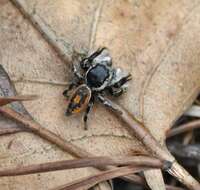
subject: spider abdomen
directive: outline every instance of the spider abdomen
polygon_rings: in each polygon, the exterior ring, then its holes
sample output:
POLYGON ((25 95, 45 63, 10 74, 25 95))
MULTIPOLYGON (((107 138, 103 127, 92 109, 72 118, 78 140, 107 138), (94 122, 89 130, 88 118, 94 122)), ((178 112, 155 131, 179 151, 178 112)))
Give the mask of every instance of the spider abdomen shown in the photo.
POLYGON ((90 100, 91 96, 91 90, 87 87, 88 86, 84 84, 80 86, 74 91, 74 92, 69 101, 68 107, 66 113, 66 115, 70 115, 75 113, 79 113, 80 112, 86 108, 90 100))
POLYGON ((105 65, 97 64, 97 65, 91 68, 87 73, 86 78, 86 82, 89 87, 94 88, 98 88, 102 86, 106 80, 107 79, 109 78, 109 71, 105 65))

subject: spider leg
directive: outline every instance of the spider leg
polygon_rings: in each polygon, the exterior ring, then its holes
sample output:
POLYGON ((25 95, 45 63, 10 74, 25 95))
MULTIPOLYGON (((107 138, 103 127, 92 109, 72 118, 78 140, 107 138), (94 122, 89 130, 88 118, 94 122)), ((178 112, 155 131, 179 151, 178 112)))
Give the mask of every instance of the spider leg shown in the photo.
POLYGON ((88 128, 87 122, 89 111, 90 113, 92 106, 93 108, 94 103, 94 99, 92 97, 89 103, 87 109, 86 107, 86 112, 85 112, 83 120, 84 120, 84 129, 87 130, 88 128))
POLYGON ((63 93, 63 97, 64 96, 68 98, 68 92, 69 92, 75 87, 76 87, 82 83, 80 82, 84 80, 84 78, 75 64, 73 64, 72 67, 72 71, 74 75, 72 79, 72 83, 71 81, 69 85, 67 88, 63 93))
POLYGON ((108 54, 108 52, 102 53, 102 52, 108 48, 104 47, 101 47, 103 48, 100 48, 92 54, 89 56, 83 59, 82 60, 80 63, 81 68, 85 70, 86 70, 91 66, 93 65, 91 64, 97 64, 93 62, 102 62, 106 65, 111 66, 112 63, 111 58, 108 54))
MULTIPOLYGON (((69 97, 68 94, 74 87, 78 87, 81 83, 82 79, 83 81, 83 77, 78 71, 78 70, 73 69, 73 72, 75 76, 73 77, 71 82, 69 84, 66 90, 64 90, 63 95, 64 96, 68 98, 69 97)), ((77 68, 75 66, 72 67, 77 68)))
POLYGON ((106 65, 104 66, 108 66, 111 67, 112 65, 112 58, 110 56, 108 51, 105 51, 108 49, 105 47, 101 48, 99 48, 96 52, 95 54, 94 52, 94 57, 92 54, 90 57, 89 62, 90 60, 93 61, 93 59, 95 63, 100 63, 106 65))
POLYGON ((106 99, 106 98, 99 94, 97 97, 100 102, 101 103, 105 106, 112 110, 112 111, 121 113, 121 111, 116 108, 115 107, 110 100, 106 99))
POLYGON ((95 58, 102 53, 102 51, 106 49, 106 47, 101 47, 103 48, 100 48, 92 54, 87 58, 89 62, 90 61, 91 61, 95 58))
POLYGON ((113 96, 117 97, 124 93, 125 92, 126 92, 128 85, 126 84, 130 79, 131 81, 131 75, 127 73, 128 74, 123 73, 119 70, 117 73, 115 70, 115 76, 111 82, 111 84, 108 88, 109 93, 113 96))
POLYGON ((132 79, 131 76, 131 74, 127 74, 127 75, 123 77, 118 81, 116 83, 115 82, 113 86, 116 88, 120 88, 121 87, 126 83, 132 79))
POLYGON ((110 94, 113 96, 117 97, 121 95, 122 95, 122 94, 125 90, 126 89, 121 87, 116 89, 116 88, 111 87, 108 89, 110 94))
POLYGON ((68 94, 74 87, 78 86, 78 84, 74 82, 71 82, 67 88, 67 89, 63 91, 63 96, 67 97, 68 98, 69 97, 68 94))
POLYGON ((75 64, 73 64, 72 70, 75 76, 80 80, 84 80, 84 78, 75 64))

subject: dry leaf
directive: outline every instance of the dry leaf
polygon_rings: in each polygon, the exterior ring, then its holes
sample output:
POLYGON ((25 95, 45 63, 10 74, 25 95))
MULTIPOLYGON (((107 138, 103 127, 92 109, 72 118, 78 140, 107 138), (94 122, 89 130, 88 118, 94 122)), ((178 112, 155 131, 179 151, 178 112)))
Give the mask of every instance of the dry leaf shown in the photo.
MULTIPOLYGON (((15 88, 12 84, 6 72, 0 64, 0 96, 3 97, 16 97, 17 94, 15 88)), ((11 133, 18 131, 24 131, 25 129, 21 125, 6 118, 4 116, 0 116, 0 135, 3 135, 11 133)), ((24 106, 23 106, 21 102, 15 102, 11 103, 12 108, 18 112, 22 113, 27 115, 28 113, 24 106)), ((7 104, 13 98, 0 98, 2 106, 5 102, 7 104), (8 101, 5 101, 6 100, 8 101)))
MULTIPOLYGON (((128 92, 116 101, 123 105, 150 129, 152 133, 160 143, 164 144, 166 131, 183 111, 191 104, 200 88, 200 66, 199 62, 200 52, 200 45, 198 37, 200 32, 200 13, 199 1, 175 0, 156 1, 152 0, 137 1, 133 0, 120 0, 116 1, 102 0, 95 1, 87 0, 82 1, 66 0, 55 1, 43 0, 25 1, 28 9, 33 10, 61 40, 65 39, 65 45, 80 51, 91 49, 95 49, 99 46, 108 46, 113 57, 114 66, 119 66, 132 73, 133 77, 128 92)), ((124 127, 100 105, 95 106, 89 118, 89 131, 83 131, 82 114, 66 118, 64 114, 66 107, 65 99, 61 96, 65 86, 55 84, 67 82, 69 78, 69 64, 65 65, 57 56, 52 48, 44 41, 42 37, 8 0, 0 0, 0 61, 6 68, 20 93, 25 94, 37 93, 41 96, 40 100, 24 103, 27 109, 34 117, 40 123, 64 138, 97 155, 119 155, 130 154, 134 152, 145 152, 144 147, 136 139, 131 137, 124 127)), ((7 166, 38 163, 63 159, 69 156, 48 143, 33 135, 24 133, 2 137, 0 141, 0 153, 9 155, 0 160, 1 165, 7 166), (12 141, 11 147, 6 146, 12 141)), ((0 180, 0 187, 6 189, 42 189, 51 188, 89 174, 89 170, 75 170, 68 172, 60 172, 22 177, 5 178, 0 180), (26 184, 29 180, 32 184, 26 184)), ((163 189, 156 180, 163 180, 158 171, 150 174, 154 177, 153 183, 149 182, 153 189, 163 189)), ((145 176, 150 180, 148 172, 145 176)))

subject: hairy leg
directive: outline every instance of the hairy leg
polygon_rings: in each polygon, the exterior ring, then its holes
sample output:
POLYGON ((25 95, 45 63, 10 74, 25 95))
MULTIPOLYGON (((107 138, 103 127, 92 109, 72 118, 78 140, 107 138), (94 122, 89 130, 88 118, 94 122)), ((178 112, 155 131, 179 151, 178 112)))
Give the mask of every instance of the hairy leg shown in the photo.
POLYGON ((69 94, 68 94, 73 88, 78 86, 77 83, 75 83, 74 81, 70 83, 66 90, 63 91, 63 97, 64 95, 67 99, 69 96, 69 94))
POLYGON ((93 59, 94 59, 101 54, 104 49, 107 49, 104 47, 102 48, 100 48, 88 57, 87 57, 83 59, 82 60, 80 63, 81 68, 86 70, 91 66, 93 59))
POLYGON ((131 76, 131 74, 128 74, 128 75, 122 78, 117 82, 112 85, 116 88, 120 88, 121 87, 126 83, 132 79, 131 76))
POLYGON ((125 90, 124 88, 116 88, 118 89, 111 87, 109 89, 109 93, 113 96, 117 97, 121 95, 122 95, 125 90))
POLYGON ((88 128, 87 122, 89 111, 90 113, 92 106, 93 108, 94 103, 94 99, 92 98, 89 103, 85 113, 84 116, 83 121, 84 119, 84 129, 87 130, 88 128))
POLYGON ((102 53, 102 51, 106 49, 107 48, 104 47, 100 48, 87 58, 90 62, 91 61, 96 57, 102 53))
MULTIPOLYGON (((73 64, 72 70, 74 74, 77 78, 79 80, 84 80, 84 78, 77 67, 77 65, 73 64)), ((80 67, 80 66, 79 65, 79 67, 80 67)))
POLYGON ((78 87, 84 79, 84 78, 75 64, 73 64, 72 71, 74 75, 71 82, 70 83, 67 88, 63 93, 64 96, 68 98, 68 92, 70 92, 74 87, 78 87))

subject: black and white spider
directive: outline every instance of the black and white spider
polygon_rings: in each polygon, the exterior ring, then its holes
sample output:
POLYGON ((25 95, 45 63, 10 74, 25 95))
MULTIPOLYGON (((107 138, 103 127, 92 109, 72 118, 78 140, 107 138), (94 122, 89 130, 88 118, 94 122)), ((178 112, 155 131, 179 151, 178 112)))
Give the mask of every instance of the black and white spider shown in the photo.
POLYGON ((104 98, 105 94, 108 93, 113 96, 119 96, 126 91, 127 85, 127 81, 131 80, 131 75, 123 71, 119 68, 112 68, 112 60, 106 48, 100 48, 95 52, 87 57, 83 59, 77 64, 73 64, 73 77, 71 82, 69 86, 63 93, 65 97, 69 98, 69 103, 66 111, 66 115, 70 115, 76 113, 78 113, 85 110, 84 120, 85 124, 85 128, 87 128, 87 117, 90 110, 96 100, 101 101, 100 102, 109 107, 114 109, 111 103, 104 98), (70 91, 76 87, 70 98, 68 95, 69 91, 70 91))

